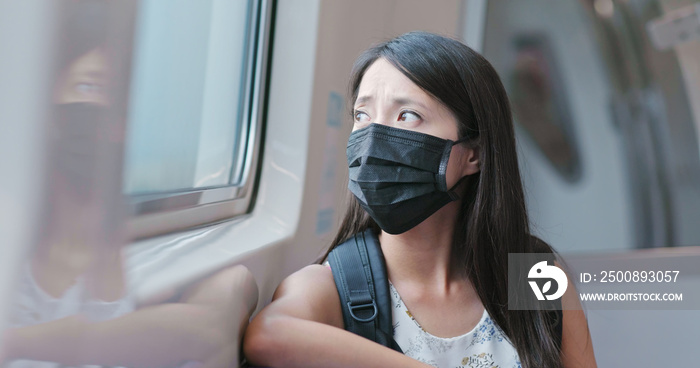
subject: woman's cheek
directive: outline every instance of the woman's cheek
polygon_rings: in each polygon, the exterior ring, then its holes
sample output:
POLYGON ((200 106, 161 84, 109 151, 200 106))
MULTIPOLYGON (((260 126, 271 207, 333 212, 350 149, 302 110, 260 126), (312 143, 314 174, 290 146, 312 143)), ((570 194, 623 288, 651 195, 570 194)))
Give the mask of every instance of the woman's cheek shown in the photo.
POLYGON ((448 190, 452 189, 463 176, 465 176, 466 168, 465 169, 466 162, 465 157, 467 153, 463 146, 459 145, 452 146, 450 157, 448 161, 448 165, 446 175, 446 181, 448 190))

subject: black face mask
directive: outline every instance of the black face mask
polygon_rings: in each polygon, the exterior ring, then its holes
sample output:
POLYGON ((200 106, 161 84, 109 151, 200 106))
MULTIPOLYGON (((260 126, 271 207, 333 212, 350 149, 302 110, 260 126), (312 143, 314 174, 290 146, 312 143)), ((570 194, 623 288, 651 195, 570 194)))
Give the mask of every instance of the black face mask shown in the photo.
POLYGON ((353 132, 350 136, 347 148, 347 155, 349 167, 349 188, 361 205, 384 231, 390 234, 399 234, 407 231, 419 224, 448 203, 459 198, 457 194, 447 188, 446 179, 447 164, 453 145, 465 140, 452 141, 425 134, 378 124, 371 124, 367 127, 353 132))
POLYGON ((51 135, 55 149, 52 164, 54 170, 68 180, 76 191, 84 191, 97 174, 100 150, 104 150, 106 145, 112 144, 105 138, 109 130, 109 125, 106 119, 108 108, 88 103, 69 103, 54 105, 54 121, 53 130, 51 135))

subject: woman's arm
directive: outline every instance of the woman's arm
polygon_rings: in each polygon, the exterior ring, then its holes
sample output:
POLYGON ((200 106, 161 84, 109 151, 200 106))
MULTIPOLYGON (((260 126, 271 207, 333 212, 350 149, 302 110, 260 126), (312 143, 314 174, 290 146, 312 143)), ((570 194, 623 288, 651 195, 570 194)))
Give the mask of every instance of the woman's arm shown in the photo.
POLYGON ((252 364, 277 368, 286 367, 322 368, 335 367, 430 367, 391 349, 344 330, 339 298, 330 269, 319 265, 312 265, 300 270, 283 281, 273 296, 273 302, 259 313, 253 320, 245 333, 244 342, 244 354, 252 364))
POLYGON ((171 366, 188 361, 203 361, 206 357, 222 348, 225 341, 225 333, 216 326, 217 316, 210 307, 175 303, 149 307, 117 318, 102 322, 91 322, 80 316, 73 316, 37 325, 6 330, 7 360, 21 359, 53 361, 69 365, 97 364, 102 365, 120 365, 132 367, 162 367, 171 366))
POLYGON ((237 363, 240 338, 257 301, 257 289, 252 276, 245 267, 237 266, 222 271, 198 283, 187 290, 179 303, 172 303, 150 306, 116 318, 100 322, 91 322, 80 316, 73 316, 32 326, 16 328, 5 331, 3 344, 4 352, 0 356, 6 360, 21 359, 52 361, 70 365, 92 364, 135 367, 164 367, 173 366, 189 361, 200 361, 204 367, 231 366, 237 363))
MULTIPOLYGON (((571 281, 570 281, 565 293, 562 298, 563 314, 562 349, 562 362, 564 367, 569 368, 597 368, 590 334, 585 314, 582 309, 577 290, 571 281)), ((572 278, 567 274, 569 280, 572 278)))

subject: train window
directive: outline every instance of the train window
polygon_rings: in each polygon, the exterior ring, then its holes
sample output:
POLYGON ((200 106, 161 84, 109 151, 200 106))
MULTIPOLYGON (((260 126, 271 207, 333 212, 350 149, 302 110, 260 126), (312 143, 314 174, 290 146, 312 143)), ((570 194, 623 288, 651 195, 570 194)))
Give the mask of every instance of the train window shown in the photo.
POLYGON ((147 0, 140 3, 134 38, 128 124, 125 151, 123 189, 133 200, 132 238, 162 233, 228 218, 247 211, 251 200, 260 132, 260 98, 263 86, 268 14, 265 1, 226 1, 222 0, 168 1, 147 0))

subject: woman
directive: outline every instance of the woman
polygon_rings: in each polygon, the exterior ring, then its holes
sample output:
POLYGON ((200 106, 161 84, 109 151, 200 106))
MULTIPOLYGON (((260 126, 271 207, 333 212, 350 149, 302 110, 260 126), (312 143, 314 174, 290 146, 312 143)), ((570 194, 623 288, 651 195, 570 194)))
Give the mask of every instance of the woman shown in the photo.
MULTIPOLYGON (((517 159, 511 113, 506 93, 496 72, 484 58, 458 41, 427 33, 414 31, 368 50, 356 61, 351 80, 354 127, 349 141, 350 189, 357 200, 353 200, 331 249, 353 235, 370 227, 376 231, 384 255, 395 304, 402 313, 394 313, 395 338, 405 355, 345 331, 339 298, 330 268, 322 265, 311 265, 289 276, 278 288, 271 303, 251 323, 244 340, 244 352, 251 363, 274 367, 521 367, 592 367, 596 366, 585 317, 580 310, 564 310, 561 350, 543 310, 510 311, 507 307, 507 253, 552 252, 550 247, 530 235, 517 159), (427 159, 432 154, 440 159, 427 159)), ((564 299, 577 303, 573 286, 564 299)))

